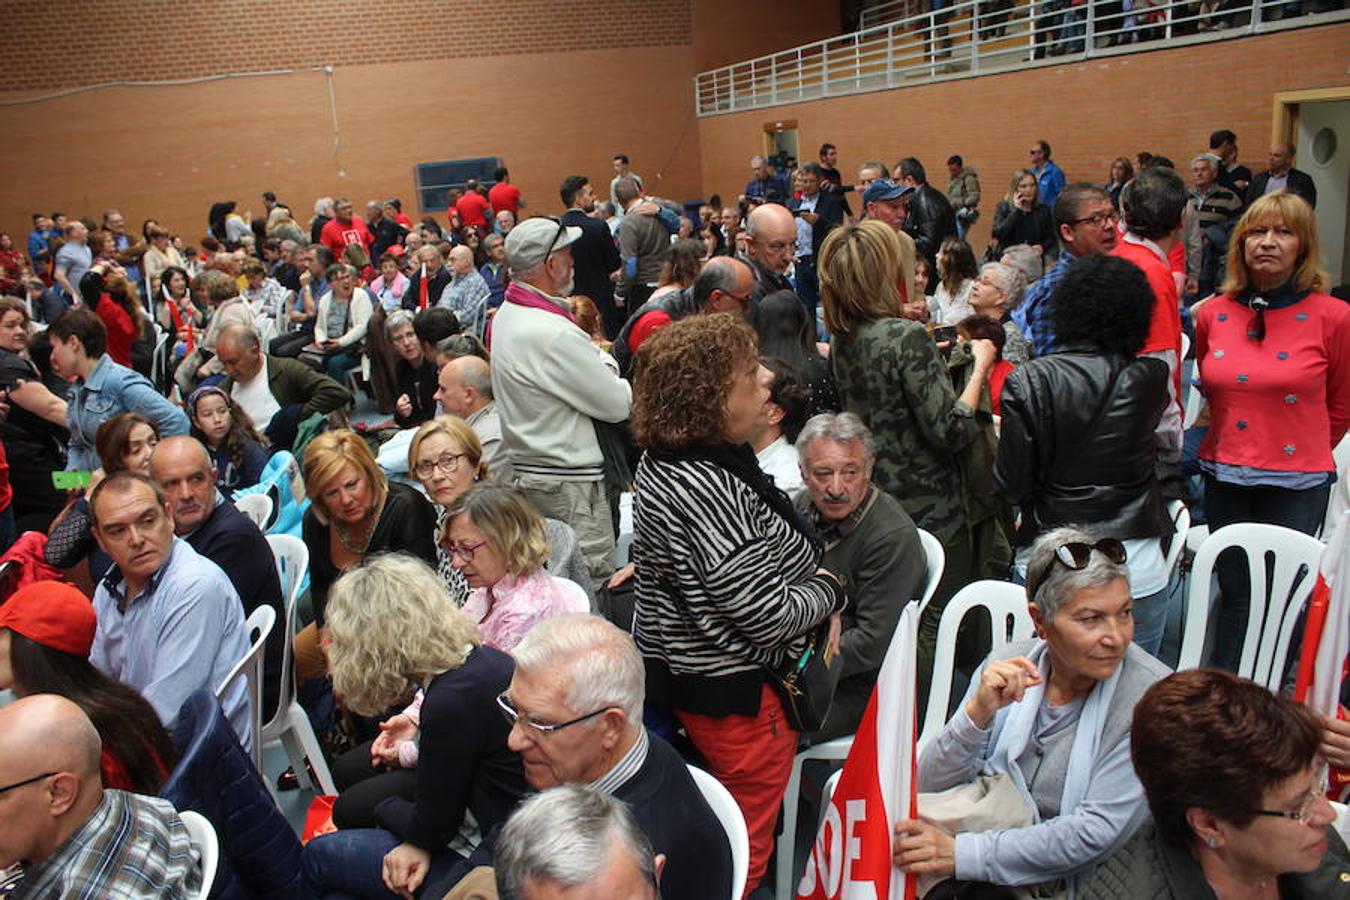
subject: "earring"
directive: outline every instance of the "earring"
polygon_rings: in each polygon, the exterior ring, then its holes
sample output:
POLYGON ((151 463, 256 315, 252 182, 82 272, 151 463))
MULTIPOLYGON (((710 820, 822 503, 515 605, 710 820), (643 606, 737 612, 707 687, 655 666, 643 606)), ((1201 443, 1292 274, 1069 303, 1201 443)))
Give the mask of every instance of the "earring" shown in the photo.
POLYGON ((1213 848, 1217 848, 1219 844, 1217 838, 1212 835, 1206 838, 1206 843, 1208 847, 1213 848))

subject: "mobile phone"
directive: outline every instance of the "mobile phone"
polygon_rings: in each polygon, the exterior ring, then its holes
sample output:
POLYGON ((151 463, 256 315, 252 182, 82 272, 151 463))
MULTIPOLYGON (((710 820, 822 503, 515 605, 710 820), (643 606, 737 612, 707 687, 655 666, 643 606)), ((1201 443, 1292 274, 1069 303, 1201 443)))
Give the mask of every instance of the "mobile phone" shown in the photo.
POLYGON ((53 471, 51 474, 53 486, 59 490, 71 490, 85 488, 91 483, 91 471, 53 471))
POLYGON ((936 326, 933 330, 933 338, 937 343, 948 342, 955 342, 957 338, 957 333, 956 326, 948 325, 943 326, 936 326))

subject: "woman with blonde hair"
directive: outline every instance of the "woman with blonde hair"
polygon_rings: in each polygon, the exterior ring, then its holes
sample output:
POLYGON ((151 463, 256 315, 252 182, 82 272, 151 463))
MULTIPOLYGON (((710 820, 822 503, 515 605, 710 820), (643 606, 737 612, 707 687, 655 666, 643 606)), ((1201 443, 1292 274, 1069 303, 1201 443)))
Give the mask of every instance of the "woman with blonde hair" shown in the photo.
POLYGON ((303 471, 306 494, 312 502, 304 517, 301 534, 310 552, 310 591, 315 619, 295 636, 296 678, 301 681, 322 676, 327 666, 319 646, 319 632, 325 629, 328 593, 341 574, 360 565, 367 556, 387 550, 410 554, 433 566, 436 559, 432 534, 434 514, 429 503, 411 486, 388 482, 364 440, 350 430, 336 430, 314 437, 304 452, 303 471))
MULTIPOLYGON (((1350 306, 1327 294, 1313 209, 1300 197, 1279 192, 1256 199, 1235 225, 1229 244, 1226 278, 1221 293, 1193 307, 1196 335, 1196 358, 1212 424, 1199 451, 1210 530, 1238 522, 1273 523, 1314 535, 1322 523, 1336 467, 1332 452, 1350 425, 1350 306)), ((1220 556, 1217 568, 1222 593, 1215 665, 1235 670, 1247 627, 1250 588, 1247 566, 1238 553, 1220 556)))
POLYGON ((943 578, 920 623, 920 675, 927 684, 941 611, 954 592, 971 579, 975 568, 961 481, 960 455, 981 433, 975 414, 999 353, 991 341, 978 339, 968 343, 974 360, 970 377, 958 397, 943 359, 924 326, 903 316, 898 288, 902 250, 894 229, 878 221, 866 221, 837 228, 826 238, 819 255, 819 277, 825 321, 832 336, 831 359, 845 410, 856 413, 872 431, 876 442, 875 484, 901 501, 917 525, 934 534, 944 545, 947 561, 943 578))
POLYGON ((465 613, 479 626, 485 644, 509 652, 536 622, 554 615, 591 611, 588 595, 575 582, 552 575, 544 568, 550 552, 543 519, 518 488, 501 484, 481 483, 470 488, 446 511, 447 524, 440 541, 453 566, 463 575, 472 591, 464 606, 465 613))
POLYGON ((309 243, 306 235, 292 217, 291 211, 286 206, 278 205, 273 207, 268 216, 265 228, 266 237, 281 240, 291 240, 301 246, 309 243))
POLYGON ((1037 177, 1030 169, 1020 169, 1014 172, 1008 193, 996 206, 992 226, 992 236, 999 256, 1005 248, 1020 244, 1034 245, 1043 255, 1058 250, 1050 207, 1039 201, 1037 177))
POLYGON ((484 834, 503 821, 527 790, 520 757, 506 746, 511 727, 497 708, 496 697, 508 689, 515 665, 507 654, 484 645, 477 628, 454 606, 443 584, 426 564, 402 553, 375 555, 333 583, 328 604, 329 655, 335 692, 357 713, 375 716, 418 691, 421 701, 414 715, 404 712, 381 724, 381 734, 372 742, 350 752, 333 768, 342 791, 334 808, 334 822, 343 830, 311 840, 303 855, 304 896, 357 895, 442 896, 451 885, 448 877, 461 858, 448 847, 470 813, 484 834))

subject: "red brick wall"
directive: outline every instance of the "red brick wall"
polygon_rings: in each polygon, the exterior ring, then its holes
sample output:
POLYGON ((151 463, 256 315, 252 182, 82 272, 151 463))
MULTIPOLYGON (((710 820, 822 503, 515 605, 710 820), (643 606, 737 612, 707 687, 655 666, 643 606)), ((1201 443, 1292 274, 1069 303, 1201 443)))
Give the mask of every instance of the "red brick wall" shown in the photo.
POLYGON ((987 242, 994 204, 1005 193, 1013 169, 1026 164, 1030 143, 1044 137, 1070 180, 1105 181, 1110 159, 1144 150, 1170 156, 1186 172, 1190 157, 1206 150, 1209 131, 1226 126, 1237 132, 1241 159, 1256 172, 1265 167, 1275 92, 1348 84, 1345 49, 1350 46, 1350 24, 1338 24, 1044 68, 700 119, 704 190, 735 197, 749 178, 745 160, 763 147, 763 123, 796 118, 800 147, 808 151, 827 139, 840 147, 840 168, 850 178, 862 162, 877 158, 889 165, 907 154, 921 159, 936 187, 947 188, 946 157, 956 152, 979 171, 985 195, 971 241, 981 250, 987 242))
POLYGON ((258 0, 218 0, 210 3, 145 0, 131 5, 120 0, 83 0, 56 5, 46 0, 17 0, 6 5, 4 20, 7 52, 0 58, 0 91, 57 88, 119 80, 162 80, 248 71, 534 53, 692 44, 693 38, 691 0, 367 0, 357 3, 258 0))
POLYGON ((697 70, 704 71, 794 47, 839 34, 841 26, 838 4, 827 0, 794 3, 777 0, 693 0, 695 58, 697 70))

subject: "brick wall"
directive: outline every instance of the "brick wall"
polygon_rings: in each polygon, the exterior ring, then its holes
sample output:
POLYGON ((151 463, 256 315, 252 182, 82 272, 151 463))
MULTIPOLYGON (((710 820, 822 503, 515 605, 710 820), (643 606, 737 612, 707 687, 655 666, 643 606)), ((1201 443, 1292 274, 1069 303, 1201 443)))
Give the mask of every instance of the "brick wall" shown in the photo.
POLYGON ((395 63, 431 59, 692 44, 691 0, 365 0, 359 3, 247 0, 184 3, 177 0, 87 0, 55 5, 47 0, 18 0, 5 5, 6 53, 0 57, 0 91, 58 88, 120 80, 155 80, 199 77, 222 73, 364 63, 395 63))
POLYGON ((1184 172, 1191 157, 1206 150, 1209 131, 1225 126, 1237 132, 1241 160, 1255 171, 1263 170, 1270 137, 1274 92, 1350 84, 1345 48, 1350 47, 1350 24, 1339 24, 1056 66, 700 119, 704 190, 734 198, 748 180, 745 159, 762 149, 764 122, 796 118, 800 148, 810 149, 827 140, 840 146, 840 169, 851 179, 860 163, 879 158, 888 165, 909 154, 923 161, 933 184, 946 190, 945 158, 956 152, 979 171, 985 195, 971 241, 981 251, 987 242, 994 204, 1006 192, 1013 169, 1026 164, 1030 143, 1044 137, 1070 180, 1105 181, 1111 158, 1146 150, 1171 157, 1184 172))

